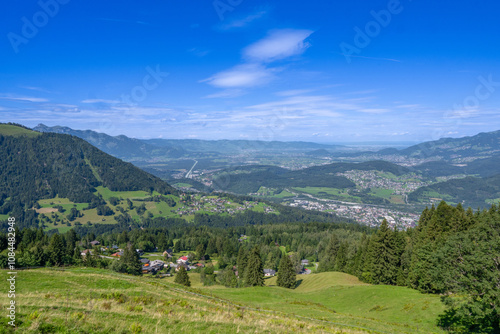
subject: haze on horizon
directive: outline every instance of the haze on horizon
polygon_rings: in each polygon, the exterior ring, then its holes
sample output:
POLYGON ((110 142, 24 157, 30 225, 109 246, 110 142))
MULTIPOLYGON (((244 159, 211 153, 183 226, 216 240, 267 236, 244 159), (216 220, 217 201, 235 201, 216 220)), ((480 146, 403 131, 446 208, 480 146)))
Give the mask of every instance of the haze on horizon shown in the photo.
POLYGON ((62 0, 43 0, 10 4, 0 15, 2 38, 0 42, 0 121, 19 123, 33 127, 40 123, 142 138, 248 139, 290 141, 295 140, 325 143, 362 142, 421 142, 447 137, 461 137, 500 129, 500 45, 498 13, 500 5, 493 1, 440 2, 400 0, 302 3, 298 1, 234 1, 220 0, 197 3, 195 7, 181 2, 138 3, 131 1, 107 1, 103 3, 86 3, 62 0))

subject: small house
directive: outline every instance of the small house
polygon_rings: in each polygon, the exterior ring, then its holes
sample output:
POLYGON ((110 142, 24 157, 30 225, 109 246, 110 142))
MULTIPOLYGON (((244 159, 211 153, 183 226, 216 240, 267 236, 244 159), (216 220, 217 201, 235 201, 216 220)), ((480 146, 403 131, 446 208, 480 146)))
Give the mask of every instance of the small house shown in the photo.
POLYGON ((87 249, 81 252, 81 256, 86 256, 88 254, 92 255, 92 251, 89 249, 87 249))
POLYGON ((304 266, 308 266, 309 264, 309 260, 305 259, 301 260, 301 265, 304 266))
POLYGON ((264 271, 264 276, 267 277, 275 276, 276 272, 275 270, 271 269, 266 269, 262 270, 264 271))
POLYGON ((101 245, 100 244, 100 242, 96 240, 93 241, 89 243, 93 246, 101 245))
POLYGON ((160 260, 155 260, 150 263, 151 266, 157 268, 159 270, 163 269, 164 267, 164 262, 160 260))
POLYGON ((187 256, 183 256, 179 258, 176 262, 179 264, 188 264, 189 262, 189 260, 187 256))
POLYGON ((182 263, 178 265, 177 266, 175 270, 176 272, 182 267, 183 267, 187 270, 185 271, 189 271, 190 269, 188 265, 184 263, 182 263))

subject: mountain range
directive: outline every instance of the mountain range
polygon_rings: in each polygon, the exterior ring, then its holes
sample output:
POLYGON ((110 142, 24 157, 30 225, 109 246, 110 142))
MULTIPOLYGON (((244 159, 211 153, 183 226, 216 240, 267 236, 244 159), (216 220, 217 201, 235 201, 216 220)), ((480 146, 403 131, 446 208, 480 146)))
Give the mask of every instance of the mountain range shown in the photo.
MULTIPOLYGON (((336 163, 302 169, 295 171, 271 165, 238 165, 224 169, 215 176, 212 189, 244 194, 254 193, 262 186, 280 189, 288 187, 328 187, 346 189, 355 187, 351 180, 335 174, 351 170, 376 170, 399 175, 410 172, 414 172, 429 180, 435 180, 439 177, 453 177, 463 174, 462 178, 437 182, 417 190, 407 198, 411 202, 417 202, 431 194, 438 198, 444 198, 454 202, 463 202, 471 205, 484 207, 500 195, 497 189, 497 176, 500 172, 500 131, 489 132, 461 138, 444 138, 434 141, 425 142, 402 149, 388 148, 373 152, 348 153, 340 146, 301 142, 271 142, 236 140, 221 140, 217 141, 195 140, 156 139, 142 140, 119 136, 115 137, 92 131, 73 130, 69 128, 60 126, 50 127, 41 124, 33 129, 42 132, 54 132, 74 135, 85 140, 106 152, 119 158, 135 163, 145 170, 165 179, 170 179, 170 172, 147 164, 141 165, 146 161, 159 161, 165 158, 171 159, 170 168, 180 168, 189 169, 193 161, 186 158, 195 154, 213 154, 240 155, 246 152, 260 153, 265 152, 278 156, 284 152, 294 152, 313 159, 349 159, 361 163, 336 163), (468 188, 476 190, 465 195, 460 181, 467 182, 468 188)), ((212 160, 208 163, 202 158, 196 166, 200 169, 207 169, 213 166, 212 160)), ((195 181, 183 180, 204 191, 211 189, 195 181)))

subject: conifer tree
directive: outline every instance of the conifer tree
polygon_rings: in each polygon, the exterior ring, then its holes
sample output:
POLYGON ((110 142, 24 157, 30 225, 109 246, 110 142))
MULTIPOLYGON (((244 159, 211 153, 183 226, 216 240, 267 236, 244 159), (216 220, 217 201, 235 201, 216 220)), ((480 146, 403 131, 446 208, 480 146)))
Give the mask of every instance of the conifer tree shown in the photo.
POLYGON ((245 272, 245 284, 249 286, 264 286, 264 277, 263 266, 258 247, 254 247, 250 252, 245 272))
POLYGON ((63 242, 62 238, 60 234, 56 233, 51 239, 48 249, 49 259, 52 264, 58 266, 62 264, 64 252, 65 251, 63 242))
POLYGON ((399 258, 396 253, 395 249, 393 231, 389 228, 387 220, 384 219, 380 227, 375 235, 373 235, 370 241, 367 257, 367 270, 371 277, 373 283, 380 284, 395 284, 397 272, 397 265, 399 258))
POLYGON ((347 259, 348 253, 348 246, 347 242, 342 242, 338 250, 337 255, 335 259, 335 271, 338 271, 343 272, 345 269, 347 265, 348 257, 347 259))
POLYGON ((296 284, 296 274, 295 269, 292 262, 289 257, 285 255, 281 259, 279 266, 277 277, 277 285, 281 287, 290 288, 294 288, 296 284))
POLYGON ((135 250, 131 244, 130 244, 125 248, 123 256, 120 259, 122 262, 126 271, 128 274, 137 275, 142 275, 142 265, 140 261, 139 255, 135 250))
POLYGON ((176 283, 189 287, 191 286, 191 283, 187 272, 184 266, 180 266, 180 267, 177 273, 176 274, 174 281, 176 283))
POLYGON ((319 271, 331 271, 335 270, 335 259, 337 255, 338 251, 340 247, 340 242, 336 234, 332 234, 327 247, 325 251, 325 255, 323 257, 320 261, 318 268, 319 271))
POLYGON ((237 261, 238 275, 241 279, 242 278, 245 276, 245 271, 247 266, 248 256, 247 252, 243 246, 241 246, 238 252, 237 261))

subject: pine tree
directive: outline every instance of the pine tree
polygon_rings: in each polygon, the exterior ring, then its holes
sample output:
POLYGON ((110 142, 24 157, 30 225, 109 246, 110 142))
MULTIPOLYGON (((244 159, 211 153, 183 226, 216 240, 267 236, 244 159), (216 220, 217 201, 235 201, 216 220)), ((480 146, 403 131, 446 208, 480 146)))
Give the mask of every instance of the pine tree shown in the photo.
POLYGON ((296 285, 296 274, 295 269, 292 262, 288 256, 283 256, 281 259, 278 270, 277 285, 281 287, 290 288, 294 288, 296 285))
POLYGON ((397 266, 400 259, 396 254, 394 232, 388 227, 388 222, 384 219, 376 234, 372 236, 368 249, 367 264, 367 270, 370 274, 372 279, 372 283, 381 284, 395 284, 397 276, 397 266))
POLYGON ((64 252, 65 251, 63 241, 61 235, 55 233, 51 239, 48 249, 49 259, 52 264, 58 266, 62 264, 64 252))
POLYGON ((347 242, 342 242, 337 253, 337 255, 335 259, 335 271, 344 272, 346 268, 348 259, 348 246, 347 242))
POLYGON ((185 286, 190 287, 191 285, 190 279, 184 266, 180 266, 180 267, 175 277, 174 282, 185 286))
POLYGON ((264 286, 264 277, 263 266, 258 247, 254 247, 250 252, 245 272, 245 284, 249 286, 264 286))
POLYGON ((125 267, 128 274, 137 275, 142 275, 142 265, 140 261, 139 255, 135 250, 131 244, 130 244, 125 248, 123 256, 120 259, 125 267))
POLYGON ((320 271, 331 271, 335 270, 335 259, 337 255, 338 251, 340 247, 340 242, 336 234, 332 234, 331 238, 330 239, 324 255, 319 264, 318 269, 320 271))
POLYGON ((241 246, 238 253, 237 260, 238 276, 241 278, 245 276, 245 271, 247 266, 248 256, 247 251, 243 248, 245 247, 241 246))

